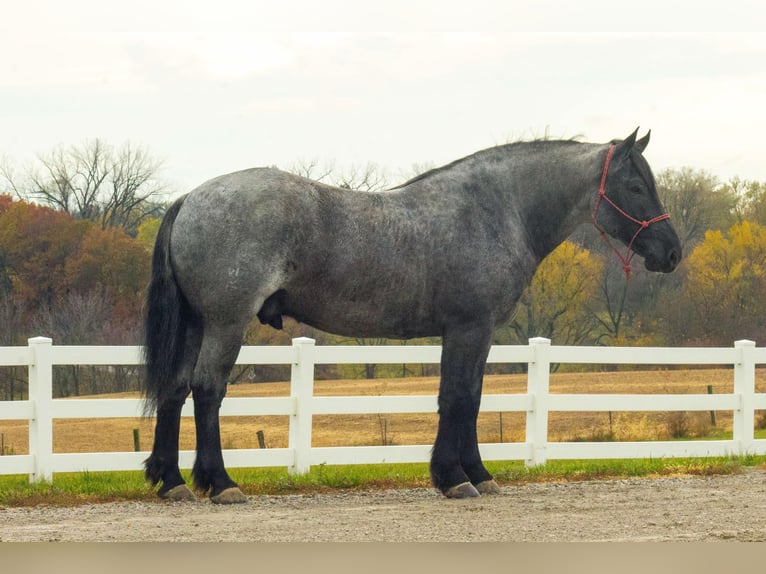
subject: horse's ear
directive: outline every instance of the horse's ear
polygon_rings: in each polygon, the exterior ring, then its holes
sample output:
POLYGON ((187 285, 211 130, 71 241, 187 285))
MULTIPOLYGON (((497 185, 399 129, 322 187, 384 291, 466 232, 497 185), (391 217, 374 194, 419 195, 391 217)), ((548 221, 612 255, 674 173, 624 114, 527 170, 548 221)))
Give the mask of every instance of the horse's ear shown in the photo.
POLYGON ((616 146, 614 152, 614 158, 627 158, 632 150, 636 144, 636 140, 638 131, 638 127, 634 132, 624 140, 616 143, 616 146))
POLYGON ((649 130, 646 135, 642 138, 636 141, 635 145, 635 149, 641 153, 643 153, 647 146, 650 140, 651 130, 649 130))

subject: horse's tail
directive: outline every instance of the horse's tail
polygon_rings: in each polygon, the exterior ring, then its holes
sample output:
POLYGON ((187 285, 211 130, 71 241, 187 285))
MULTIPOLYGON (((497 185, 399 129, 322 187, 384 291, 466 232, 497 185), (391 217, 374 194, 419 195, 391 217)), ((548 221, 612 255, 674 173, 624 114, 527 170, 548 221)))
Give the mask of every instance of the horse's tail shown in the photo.
POLYGON ((145 365, 143 381, 143 393, 146 399, 144 414, 149 415, 164 403, 164 399, 173 394, 178 383, 176 379, 183 356, 187 328, 191 310, 176 281, 170 259, 170 240, 173 224, 186 196, 184 196, 171 205, 161 223, 156 240, 153 254, 150 283, 148 287, 145 305, 143 354, 145 365))

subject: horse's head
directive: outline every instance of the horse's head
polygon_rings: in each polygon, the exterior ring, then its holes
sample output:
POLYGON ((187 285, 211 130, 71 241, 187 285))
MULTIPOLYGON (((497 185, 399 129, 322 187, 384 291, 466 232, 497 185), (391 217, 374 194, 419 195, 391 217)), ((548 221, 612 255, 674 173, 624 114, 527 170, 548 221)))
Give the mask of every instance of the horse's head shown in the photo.
POLYGON ((632 250, 644 258, 646 268, 651 271, 671 272, 676 268, 682 257, 681 244, 659 199, 651 170, 642 153, 648 144, 650 133, 637 140, 637 129, 626 140, 613 142, 609 149, 604 163, 600 189, 593 212, 593 222, 599 230, 619 240, 628 247, 627 257, 619 254, 628 272, 632 250))

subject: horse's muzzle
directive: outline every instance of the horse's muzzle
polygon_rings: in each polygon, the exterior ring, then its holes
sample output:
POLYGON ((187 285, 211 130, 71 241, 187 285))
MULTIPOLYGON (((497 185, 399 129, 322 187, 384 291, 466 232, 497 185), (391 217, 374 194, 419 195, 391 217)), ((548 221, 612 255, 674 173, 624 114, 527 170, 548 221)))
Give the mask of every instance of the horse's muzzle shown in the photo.
POLYGON ((647 255, 644 259, 646 269, 653 272, 658 272, 669 273, 675 270, 679 264, 682 258, 681 247, 671 247, 666 253, 661 256, 657 256, 652 254, 647 255))

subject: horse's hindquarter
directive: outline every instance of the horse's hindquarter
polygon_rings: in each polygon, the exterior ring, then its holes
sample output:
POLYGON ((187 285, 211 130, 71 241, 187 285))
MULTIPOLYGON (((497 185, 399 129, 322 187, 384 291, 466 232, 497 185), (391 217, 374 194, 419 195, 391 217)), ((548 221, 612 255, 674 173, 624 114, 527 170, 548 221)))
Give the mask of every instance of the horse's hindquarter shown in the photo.
POLYGON ((177 282, 192 306, 209 323, 213 321, 226 322, 254 317, 265 299, 281 287, 290 271, 297 254, 312 237, 311 220, 316 193, 304 180, 273 169, 253 169, 226 175, 207 182, 188 194, 174 224, 171 239, 171 258, 177 282))

